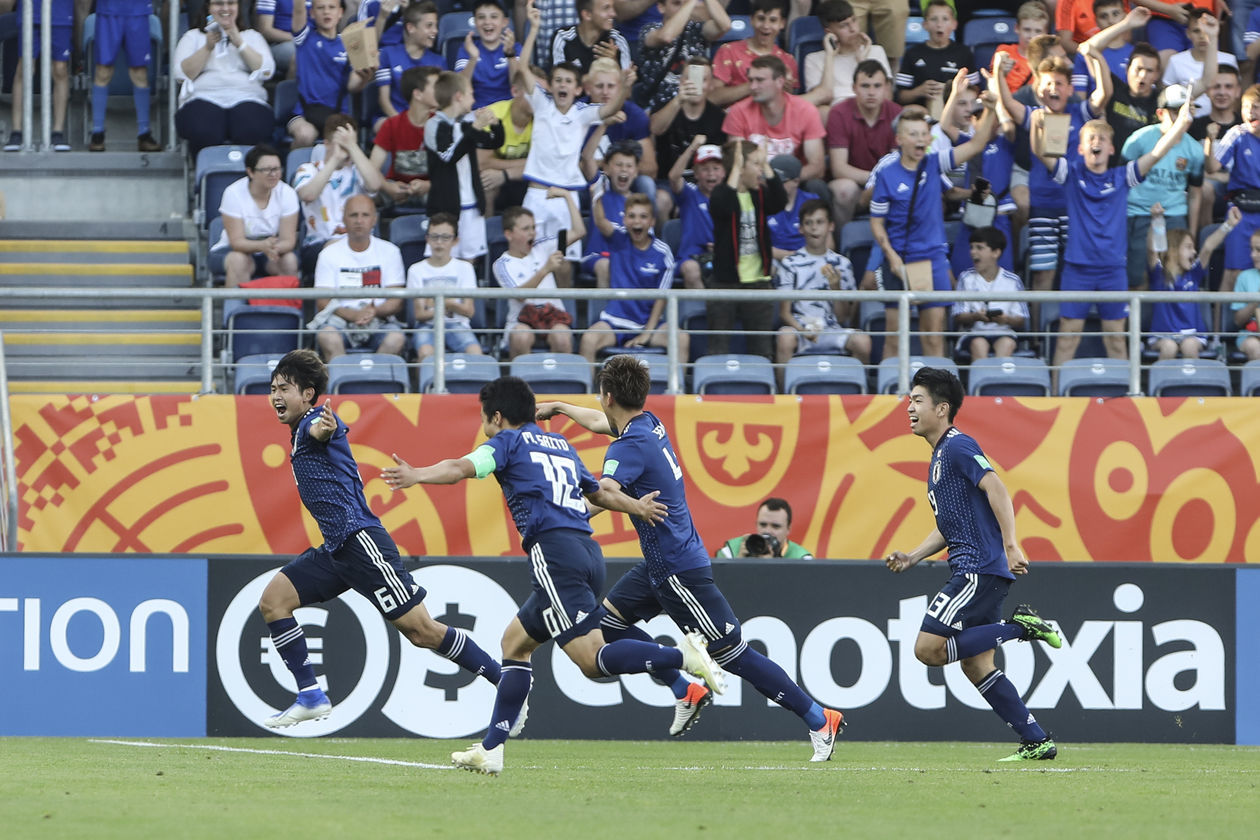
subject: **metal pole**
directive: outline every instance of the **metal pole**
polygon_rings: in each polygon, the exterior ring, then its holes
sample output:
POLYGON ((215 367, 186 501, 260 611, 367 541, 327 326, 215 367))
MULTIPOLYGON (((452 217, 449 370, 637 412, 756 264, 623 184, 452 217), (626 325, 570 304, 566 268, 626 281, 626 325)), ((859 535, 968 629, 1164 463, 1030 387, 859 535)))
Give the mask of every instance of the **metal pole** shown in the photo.
POLYGON ((213 322, 214 300, 208 296, 203 296, 201 303, 201 374, 201 393, 206 394, 213 393, 214 389, 213 384, 213 322))
MULTIPOLYGON (((167 92, 167 114, 166 147, 167 151, 172 151, 176 149, 177 140, 175 128, 175 116, 177 100, 177 90, 174 73, 177 42, 181 34, 178 30, 179 3, 171 2, 168 5, 169 12, 167 24, 168 71, 166 76, 167 92)), ((150 83, 156 85, 159 80, 155 79, 150 83)))
POLYGON ((1128 345, 1129 365, 1129 396, 1141 396, 1140 376, 1141 348, 1141 297, 1135 293, 1130 300, 1129 311, 1128 345))
POLYGON ((680 362, 678 297, 671 295, 666 298, 667 342, 667 382, 666 393, 673 395, 680 394, 682 390, 682 380, 680 362))
POLYGON ((51 43, 52 21, 51 12, 52 0, 42 0, 40 73, 41 79, 41 147, 46 151, 51 149, 53 98, 51 71, 51 43))
POLYGON ((24 57, 22 63, 22 124, 23 136, 21 150, 25 152, 34 151, 33 107, 34 65, 30 58, 34 51, 33 28, 34 0, 22 0, 22 51, 24 57))
POLYGON ((898 336, 899 340, 898 367, 898 394, 905 394, 909 392, 910 386, 910 333, 909 329, 910 317, 910 303, 908 295, 904 292, 898 299, 898 336))
POLYGON ((4 336, 0 331, 0 435, 3 439, 3 453, 5 485, 8 489, 5 505, 4 549, 10 553, 18 550, 17 537, 18 533, 19 497, 13 441, 13 426, 9 396, 9 388, 7 376, 7 365, 4 353, 4 336))
POLYGON ((445 378, 445 357, 446 353, 445 340, 445 297, 440 288, 435 290, 433 323, 434 363, 434 374, 433 389, 435 393, 442 394, 447 393, 445 378))

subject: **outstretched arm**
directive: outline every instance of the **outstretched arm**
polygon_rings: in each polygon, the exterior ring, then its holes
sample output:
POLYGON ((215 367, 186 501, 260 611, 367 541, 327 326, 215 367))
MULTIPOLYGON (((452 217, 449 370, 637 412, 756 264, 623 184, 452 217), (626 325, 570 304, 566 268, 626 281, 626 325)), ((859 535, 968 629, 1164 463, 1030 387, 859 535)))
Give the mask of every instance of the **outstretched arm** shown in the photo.
POLYGON ((885 559, 886 566, 894 572, 901 572, 917 564, 924 559, 938 553, 946 548, 947 544, 938 529, 934 529, 924 541, 910 553, 898 551, 891 552, 885 559))
POLYGON ((397 455, 392 454, 396 466, 386 468, 381 474, 388 486, 396 490, 419 484, 454 484, 466 479, 475 477, 477 472, 470 458, 447 459, 426 467, 413 467, 397 455))
POLYGON ((544 402, 538 404, 536 408, 536 420, 543 420, 549 419, 559 414, 566 416, 589 431, 610 436, 614 435, 611 425, 603 411, 574 405, 562 402, 544 402))
POLYGON ((1162 135, 1152 150, 1139 158, 1137 162, 1139 172, 1144 177, 1158 161, 1162 159, 1169 151, 1177 145, 1185 134, 1193 119, 1193 99, 1188 99, 1181 108, 1171 130, 1162 135))

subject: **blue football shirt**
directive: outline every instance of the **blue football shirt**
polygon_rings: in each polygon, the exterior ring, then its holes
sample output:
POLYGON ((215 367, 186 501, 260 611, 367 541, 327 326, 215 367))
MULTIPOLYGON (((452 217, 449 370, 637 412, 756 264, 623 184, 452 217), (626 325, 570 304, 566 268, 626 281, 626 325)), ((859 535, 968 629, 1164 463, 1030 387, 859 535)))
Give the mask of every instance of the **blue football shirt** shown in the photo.
MULTIPOLYGON (((479 37, 475 39, 479 52, 479 59, 473 70, 472 85, 474 96, 474 108, 481 108, 497 102, 512 99, 509 68, 509 62, 502 43, 492 50, 483 46, 479 37)), ((469 61, 468 54, 462 43, 457 52, 453 69, 457 72, 462 72, 469 61)))
POLYGON ((800 209, 806 201, 818 198, 815 194, 798 189, 795 202, 791 207, 772 215, 768 217, 767 223, 773 247, 784 250, 797 251, 804 247, 805 243, 804 236, 800 231, 800 209))
POLYGON ((380 526, 381 522, 368 506, 359 472, 348 442, 348 428, 340 418, 336 417, 337 427, 327 442, 322 442, 310 436, 310 425, 320 417, 322 407, 317 406, 309 410, 291 431, 291 465, 301 500, 317 523, 329 551, 335 551, 353 534, 369 526, 380 526))
MULTIPOLYGON (((626 201, 627 196, 616 192, 609 188, 605 188, 600 194, 598 199, 601 203, 607 220, 615 224, 619 224, 623 221, 626 201)), ((587 239, 586 253, 597 255, 610 254, 611 250, 609 242, 596 225, 591 224, 587 239)))
MULTIPOLYGON (((653 236, 645 249, 637 248, 624 228, 618 225, 608 244, 610 251, 610 288, 651 289, 667 290, 673 286, 674 260, 668 245, 653 236)), ((609 300, 604 309, 602 316, 615 326, 646 325, 654 303, 652 299, 619 300, 609 300)))
POLYGON ((706 251, 714 239, 713 219, 709 212, 708 199, 693 182, 684 182, 683 190, 678 194, 679 217, 681 225, 681 233, 678 253, 676 257, 678 262, 693 258, 706 251))
POLYGON ((408 104, 402 97, 401 77, 405 71, 414 67, 432 66, 442 70, 448 69, 442 56, 434 50, 427 50, 418 58, 412 58, 402 43, 380 48, 380 64, 374 77, 375 86, 389 86, 391 90, 390 97, 391 103, 397 112, 407 111, 408 104))
POLYGON ((558 529, 572 529, 592 534, 584 495, 599 490, 599 485, 565 437, 544 431, 531 421, 515 429, 505 429, 478 447, 478 453, 487 453, 493 457, 493 472, 500 485, 510 512, 527 551, 543 532, 558 529))
MULTIPOLYGON (((1054 180, 1052 173, 1034 157, 1029 168, 1029 186, 1030 204, 1032 208, 1042 210, 1063 210, 1066 206, 1066 201, 1062 185, 1054 180)), ((1079 133, 1084 124, 1094 118, 1087 101, 1083 101, 1069 106, 1066 112, 1070 118, 1070 124, 1066 157, 1069 161, 1079 156, 1079 133)), ((1032 121, 1032 113, 1042 106, 1025 107, 1024 130, 1031 131, 1032 121)))
POLYGON ((883 218, 891 245, 906 263, 944 256, 947 245, 942 200, 944 190, 950 186, 944 175, 956 166, 952 147, 937 152, 929 152, 923 159, 918 170, 919 186, 915 193, 916 170, 907 169, 902 163, 899 155, 885 158, 872 174, 874 185, 870 206, 870 216, 883 218))
POLYGON ((1000 529, 985 492, 979 489, 979 482, 993 469, 974 439, 952 426, 938 442, 931 458, 928 483, 928 497, 933 509, 938 530, 948 545, 950 569, 953 574, 988 574, 1014 579, 1014 575, 1009 569, 1000 529))
POLYGON ((1230 175, 1226 190, 1260 189, 1260 139, 1253 135, 1244 123, 1230 129, 1215 147, 1214 154, 1221 165, 1229 170, 1230 175))
POLYGON ((1129 189, 1144 181, 1136 161, 1098 173, 1090 171, 1082 159, 1078 157, 1069 162, 1067 158, 1059 158, 1056 163, 1055 179, 1065 187, 1068 217, 1072 220, 1064 253, 1065 261, 1072 264, 1094 266, 1125 266, 1128 246, 1126 216, 1129 189))
POLYGON ((659 586, 670 576, 679 572, 710 565, 710 558, 697 533, 686 502, 683 474, 664 425, 652 413, 644 411, 630 420, 606 451, 603 475, 617 481, 627 493, 637 498, 653 491, 661 492, 656 500, 668 508, 668 516, 665 521, 654 526, 635 517, 631 519, 636 529, 652 583, 659 586))
POLYGON ((307 27, 294 37, 295 53, 298 64, 298 93, 302 103, 317 104, 344 111, 349 106, 349 98, 346 94, 346 86, 352 69, 339 34, 330 39, 324 38, 309 21, 307 27))

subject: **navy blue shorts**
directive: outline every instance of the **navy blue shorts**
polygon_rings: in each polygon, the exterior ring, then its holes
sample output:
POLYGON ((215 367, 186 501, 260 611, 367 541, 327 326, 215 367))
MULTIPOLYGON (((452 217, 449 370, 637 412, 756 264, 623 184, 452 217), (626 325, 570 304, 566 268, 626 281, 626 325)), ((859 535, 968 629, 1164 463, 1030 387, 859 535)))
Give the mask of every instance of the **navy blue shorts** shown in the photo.
POLYGON ((937 636, 952 637, 967 628, 995 623, 1001 620, 1004 602, 1013 580, 1002 576, 970 573, 953 575, 930 603, 920 629, 937 636))
POLYGON ((605 580, 605 562, 600 547, 588 533, 570 529, 558 529, 543 533, 528 550, 533 591, 517 613, 518 619, 529 636, 541 644, 553 638, 560 647, 598 628, 603 614, 599 599, 605 580))
MULTIPOLYGON (((68 62, 71 56, 72 26, 53 24, 51 35, 51 61, 56 62, 68 62)), ((41 53, 42 43, 40 31, 40 24, 36 23, 33 28, 33 58, 38 59, 41 53)), ((17 40, 18 57, 22 56, 22 40, 19 36, 17 40)))
POLYGON ((97 54, 97 65, 113 67, 116 63, 120 47, 125 47, 129 68, 147 67, 150 61, 150 21, 147 15, 118 16, 98 13, 96 25, 95 41, 97 54))
POLYGON ((403 566, 396 545, 383 527, 373 526, 352 534, 336 552, 329 552, 323 547, 309 549, 289 563, 281 570, 293 584, 303 605, 328 601, 352 588, 373 603, 389 621, 396 620, 422 602, 426 594, 403 566))
POLYGON ((658 587, 651 583, 645 561, 636 565, 619 580, 605 598, 628 623, 647 621, 664 611, 685 632, 699 631, 709 642, 709 650, 716 655, 741 644, 740 625, 725 597, 713 580, 711 565, 672 574, 658 587))

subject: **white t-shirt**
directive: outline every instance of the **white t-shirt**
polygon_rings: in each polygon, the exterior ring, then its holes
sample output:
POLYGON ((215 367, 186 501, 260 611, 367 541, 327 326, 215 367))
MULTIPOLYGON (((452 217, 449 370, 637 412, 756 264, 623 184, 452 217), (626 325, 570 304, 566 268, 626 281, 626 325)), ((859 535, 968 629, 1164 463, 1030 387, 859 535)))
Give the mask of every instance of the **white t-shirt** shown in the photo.
MULTIPOLYGON (((437 287, 475 289, 477 285, 476 276, 472 265, 464 260, 451 258, 445 265, 438 267, 432 265, 430 258, 413 264, 407 272, 406 285, 409 289, 430 289, 437 287)), ((470 329, 470 320, 465 316, 447 314, 445 321, 448 326, 460 326, 470 329)))
POLYGON ((583 189, 587 181, 582 175, 579 164, 582 149, 591 126, 600 121, 600 105, 579 102, 572 105, 567 113, 561 114, 556 107, 552 97, 539 85, 529 98, 534 114, 532 137, 524 171, 524 179, 550 186, 558 186, 572 190, 583 189))
MULTIPOLYGON (((320 252, 315 273, 315 288, 343 289, 364 288, 403 287, 406 282, 401 252, 396 245, 373 236, 367 249, 363 251, 353 251, 347 239, 341 239, 330 244, 320 252)), ((356 299, 341 298, 336 301, 339 306, 359 308, 380 305, 387 299, 381 298, 366 298, 356 299)))
MULTIPOLYGON (((1164 86, 1175 84, 1192 85, 1203 76, 1203 62, 1195 60, 1190 51, 1177 52, 1169 58, 1162 80, 1164 86)), ((1206 113, 1210 110, 1211 104, 1209 96, 1205 92, 1194 101, 1198 114, 1206 113)), ((1230 53, 1218 52, 1218 63, 1237 67, 1237 59, 1230 53)))
MULTIPOLYGON (((833 68, 833 105, 855 96, 853 84, 854 80, 854 73, 859 62, 856 53, 836 55, 833 68)), ((821 80, 824 63, 824 52, 820 50, 806 56, 803 69, 804 89, 807 92, 817 86, 821 80)), ((891 80, 894 74, 890 67, 885 50, 879 44, 872 44, 864 60, 875 60, 881 64, 891 80)))
MULTIPOLYGON (((526 257, 515 257, 505 251, 493 264, 493 276, 502 288, 517 288, 534 276, 544 266, 545 260, 532 250, 526 257)), ((565 308, 561 299, 541 298, 510 299, 506 323, 510 326, 519 320, 520 313, 525 305, 533 305, 542 306, 550 304, 558 308, 565 308)), ((548 273, 535 288, 541 290, 557 288, 553 274, 548 273)))
MULTIPOLYGON (((991 298, 1003 293, 1024 291, 1023 285, 1018 276, 1007 270, 999 268, 998 272, 993 281, 989 281, 973 269, 968 269, 962 272, 958 279, 957 290, 975 292, 976 300, 955 302, 952 309, 954 316, 965 313, 981 313, 990 309, 1001 310, 1004 314, 1024 318, 1027 324, 1028 310, 1026 303, 1018 301, 1009 301, 995 300, 991 298)), ((1011 327, 986 320, 979 320, 970 327, 971 332, 983 332, 994 331, 1011 332, 1011 327)))
MULTIPOLYGON (((315 201, 301 202, 307 232, 305 243, 312 244, 342 238, 345 234, 342 228, 345 202, 357 194, 372 195, 366 189, 357 167, 351 163, 337 169, 330 177, 315 201)), ((325 165, 323 159, 301 165, 295 174, 293 186, 295 191, 313 178, 325 165)))
POLYGON ((251 72, 240 54, 240 50, 225 39, 221 39, 212 52, 201 72, 195 79, 189 79, 182 69, 182 63, 206 45, 206 32, 194 28, 185 33, 177 43, 173 66, 175 79, 182 83, 179 96, 179 106, 192 99, 204 100, 226 109, 247 101, 267 105, 268 101, 263 83, 275 74, 275 62, 268 44, 261 34, 253 30, 241 30, 242 42, 261 57, 260 70, 251 72))
MULTIPOLYGON (((245 177, 229 185, 223 193, 219 208, 220 215, 242 220, 246 237, 252 239, 265 239, 279 233, 281 219, 299 212, 299 202, 295 190, 286 183, 279 182, 272 191, 267 206, 261 209, 249 192, 249 178, 245 177)), ((223 247, 231 245, 225 230, 215 247, 223 247)))

